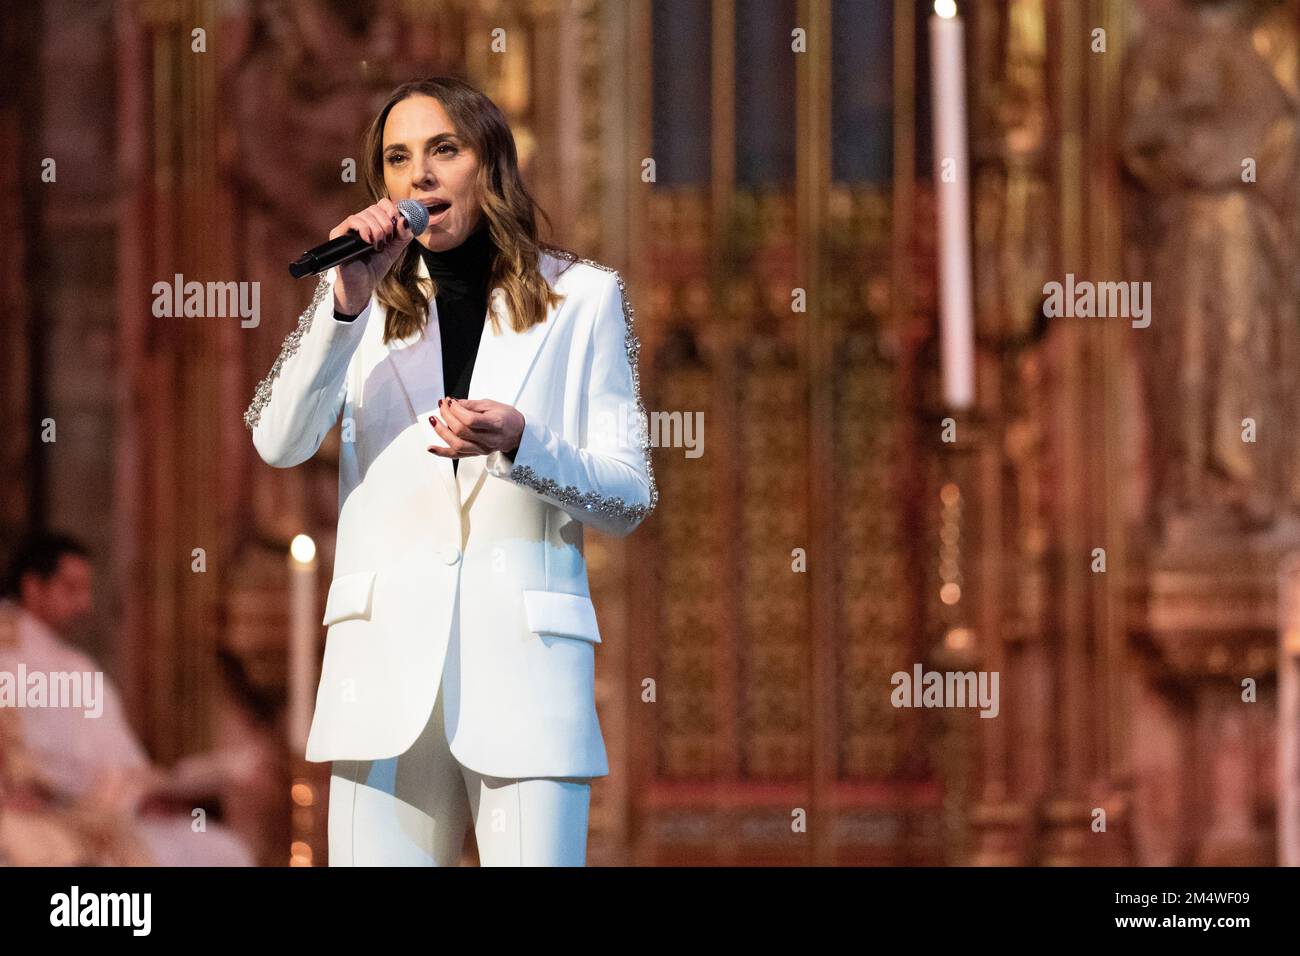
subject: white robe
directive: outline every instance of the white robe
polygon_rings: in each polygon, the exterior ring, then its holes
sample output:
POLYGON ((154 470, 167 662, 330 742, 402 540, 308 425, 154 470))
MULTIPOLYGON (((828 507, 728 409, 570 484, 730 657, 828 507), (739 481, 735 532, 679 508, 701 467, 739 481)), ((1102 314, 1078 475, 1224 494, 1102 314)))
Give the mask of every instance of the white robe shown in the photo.
MULTIPOLYGON (((144 768, 150 763, 148 755, 129 723, 122 700, 109 675, 103 674, 99 716, 90 716, 85 708, 60 706, 18 707, 24 746, 48 782, 59 795, 73 801, 86 795, 102 772, 144 768)), ((160 866, 254 866, 252 855, 235 833, 215 822, 205 822, 204 832, 193 832, 190 815, 138 816, 137 833, 147 843, 160 866)), ((17 621, 16 643, 0 642, 0 674, 11 675, 16 683, 23 666, 28 674, 103 673, 92 659, 64 641, 41 620, 12 601, 0 601, 0 612, 17 621)))

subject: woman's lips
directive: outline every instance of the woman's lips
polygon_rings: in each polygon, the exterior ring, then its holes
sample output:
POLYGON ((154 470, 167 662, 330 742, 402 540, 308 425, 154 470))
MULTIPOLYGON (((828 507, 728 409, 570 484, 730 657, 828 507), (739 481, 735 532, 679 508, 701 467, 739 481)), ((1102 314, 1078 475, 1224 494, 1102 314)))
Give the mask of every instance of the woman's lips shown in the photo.
POLYGON ((433 206, 428 207, 430 215, 430 224, 437 222, 450 210, 450 204, 445 204, 440 210, 433 206))

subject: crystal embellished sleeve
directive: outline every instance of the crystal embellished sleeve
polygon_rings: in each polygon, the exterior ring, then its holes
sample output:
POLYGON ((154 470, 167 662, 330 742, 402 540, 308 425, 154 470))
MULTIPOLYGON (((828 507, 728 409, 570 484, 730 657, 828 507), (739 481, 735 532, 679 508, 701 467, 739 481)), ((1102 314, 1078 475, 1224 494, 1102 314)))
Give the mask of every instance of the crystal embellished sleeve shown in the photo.
POLYGON ((493 452, 486 461, 488 472, 533 491, 580 521, 612 536, 625 536, 635 529, 655 508, 659 499, 652 465, 647 417, 641 397, 638 362, 639 342, 633 327, 633 312, 621 274, 589 259, 580 260, 611 274, 594 318, 585 396, 587 429, 576 445, 541 421, 528 419, 513 461, 501 452, 493 452))
POLYGON ((333 281, 337 270, 332 269, 320 276, 311 300, 301 314, 294 329, 288 334, 269 372, 258 385, 244 418, 260 457, 274 467, 291 467, 311 458, 338 417, 345 398, 347 369, 365 328, 371 303, 352 322, 334 319, 333 281))

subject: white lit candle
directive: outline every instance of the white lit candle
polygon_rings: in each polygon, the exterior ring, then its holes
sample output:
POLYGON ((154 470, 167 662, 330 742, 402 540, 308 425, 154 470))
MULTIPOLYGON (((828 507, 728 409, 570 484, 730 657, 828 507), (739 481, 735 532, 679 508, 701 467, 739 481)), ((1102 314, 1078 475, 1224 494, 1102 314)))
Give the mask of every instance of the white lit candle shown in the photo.
POLYGON ((319 625, 316 601, 316 546, 308 535, 298 534, 291 542, 289 555, 290 573, 289 708, 289 723, 288 730, 290 745, 296 754, 304 754, 311 721, 319 625))
POLYGON ((935 169, 939 303, 943 397, 947 408, 968 409, 974 402, 974 355, 968 171, 964 62, 964 27, 953 0, 934 0, 934 14, 930 19, 931 87, 935 169))

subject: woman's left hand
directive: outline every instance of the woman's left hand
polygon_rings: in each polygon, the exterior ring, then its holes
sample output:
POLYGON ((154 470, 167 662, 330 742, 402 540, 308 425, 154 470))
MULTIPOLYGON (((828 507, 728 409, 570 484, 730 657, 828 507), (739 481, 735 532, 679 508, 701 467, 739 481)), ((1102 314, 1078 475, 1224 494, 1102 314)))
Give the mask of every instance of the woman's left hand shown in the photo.
POLYGON ((444 398, 438 404, 444 420, 440 422, 436 416, 429 416, 436 433, 446 442, 448 447, 433 445, 428 447, 427 451, 446 458, 460 458, 476 455, 487 455, 494 451, 512 452, 517 449, 521 439, 525 422, 524 416, 514 407, 493 400, 444 398))

